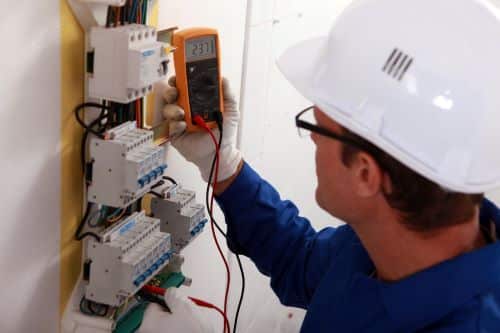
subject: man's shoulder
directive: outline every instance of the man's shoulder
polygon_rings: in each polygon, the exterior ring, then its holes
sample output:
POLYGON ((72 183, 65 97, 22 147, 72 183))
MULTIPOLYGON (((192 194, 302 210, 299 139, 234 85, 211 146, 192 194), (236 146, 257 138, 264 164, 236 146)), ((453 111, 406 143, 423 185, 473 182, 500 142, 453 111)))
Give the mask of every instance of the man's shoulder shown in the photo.
POLYGON ((354 270, 350 273, 360 272, 357 270, 361 270, 364 274, 367 269, 372 269, 373 265, 366 250, 354 230, 348 225, 343 225, 335 228, 331 227, 325 228, 319 231, 316 236, 316 246, 322 249, 322 251, 316 251, 316 253, 321 252, 320 255, 329 257, 329 261, 336 267, 342 267, 342 269, 337 271, 342 271, 342 275, 347 272, 351 268, 354 270))

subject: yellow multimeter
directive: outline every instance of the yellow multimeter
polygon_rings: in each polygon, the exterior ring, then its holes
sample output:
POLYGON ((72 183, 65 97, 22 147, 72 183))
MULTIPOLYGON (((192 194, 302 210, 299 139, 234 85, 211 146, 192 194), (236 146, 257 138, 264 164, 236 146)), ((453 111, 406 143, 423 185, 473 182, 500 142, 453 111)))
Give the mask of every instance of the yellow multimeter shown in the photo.
POLYGON ((185 110, 186 114, 187 131, 191 132, 202 130, 193 121, 194 117, 198 115, 202 117, 209 127, 213 128, 217 126, 216 121, 223 110, 222 79, 220 67, 220 52, 218 31, 208 28, 191 28, 183 30, 176 31, 173 36, 173 45, 176 49, 174 52, 174 57, 176 76, 176 85, 179 91, 178 104, 185 110))

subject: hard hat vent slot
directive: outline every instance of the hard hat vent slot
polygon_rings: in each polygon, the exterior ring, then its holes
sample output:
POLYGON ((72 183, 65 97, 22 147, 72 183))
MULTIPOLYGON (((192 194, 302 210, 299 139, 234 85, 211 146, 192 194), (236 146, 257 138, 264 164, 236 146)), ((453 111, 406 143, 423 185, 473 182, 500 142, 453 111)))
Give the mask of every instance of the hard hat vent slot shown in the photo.
POLYGON ((401 51, 395 48, 390 55, 382 69, 382 71, 388 74, 399 81, 401 81, 406 73, 413 63, 413 58, 401 51))

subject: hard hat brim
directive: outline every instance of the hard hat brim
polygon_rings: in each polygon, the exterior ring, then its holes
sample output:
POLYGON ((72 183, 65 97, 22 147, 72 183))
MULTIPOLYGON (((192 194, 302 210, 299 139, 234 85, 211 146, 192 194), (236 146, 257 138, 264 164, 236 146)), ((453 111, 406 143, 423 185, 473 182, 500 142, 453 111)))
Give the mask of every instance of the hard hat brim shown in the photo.
POLYGON ((322 50, 327 44, 328 38, 325 36, 302 41, 287 49, 283 55, 278 58, 277 65, 280 70, 285 77, 295 88, 299 93, 312 102, 316 104, 312 87, 316 74, 316 67, 322 50))

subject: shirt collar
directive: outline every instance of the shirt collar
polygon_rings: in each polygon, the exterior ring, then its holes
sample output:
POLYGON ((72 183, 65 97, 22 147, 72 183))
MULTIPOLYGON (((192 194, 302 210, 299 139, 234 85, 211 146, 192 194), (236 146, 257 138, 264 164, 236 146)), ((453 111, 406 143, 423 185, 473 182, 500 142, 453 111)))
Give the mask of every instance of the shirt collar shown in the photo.
MULTIPOLYGON (((435 322, 473 298, 479 295, 495 289, 500 289, 500 241, 477 250, 444 262, 401 281, 391 284, 379 282, 380 295, 391 321, 396 324, 398 331, 413 331, 435 322)), ((485 200, 481 209, 481 222, 483 226, 493 222, 498 230, 500 230, 500 211, 492 202, 485 200)))

